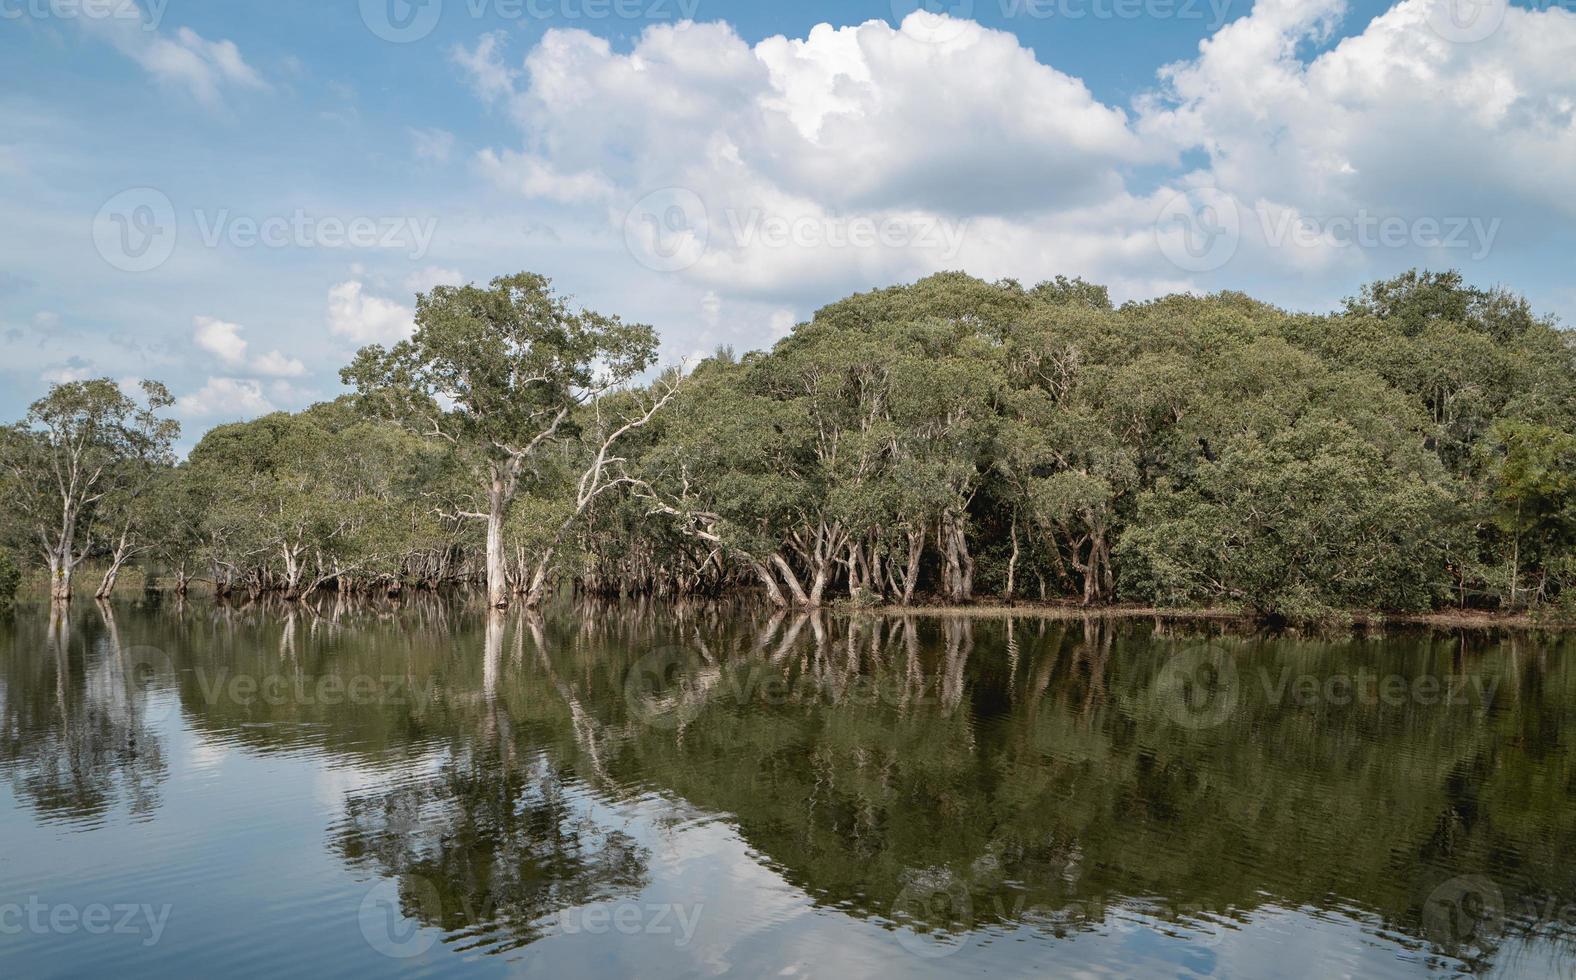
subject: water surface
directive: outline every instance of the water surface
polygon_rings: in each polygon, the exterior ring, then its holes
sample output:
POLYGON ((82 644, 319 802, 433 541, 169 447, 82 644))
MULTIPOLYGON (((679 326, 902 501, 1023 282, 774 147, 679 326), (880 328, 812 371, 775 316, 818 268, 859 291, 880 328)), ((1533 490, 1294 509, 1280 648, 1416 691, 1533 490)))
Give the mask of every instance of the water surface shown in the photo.
POLYGON ((1333 639, 1257 635, 1149 621, 805 617, 740 606, 563 606, 535 618, 422 595, 400 606, 79 605, 63 618, 26 606, 0 627, 0 969, 10 976, 315 975, 666 977, 731 973, 753 976, 1576 976, 1576 761, 1573 641, 1555 634, 1406 632, 1333 639))

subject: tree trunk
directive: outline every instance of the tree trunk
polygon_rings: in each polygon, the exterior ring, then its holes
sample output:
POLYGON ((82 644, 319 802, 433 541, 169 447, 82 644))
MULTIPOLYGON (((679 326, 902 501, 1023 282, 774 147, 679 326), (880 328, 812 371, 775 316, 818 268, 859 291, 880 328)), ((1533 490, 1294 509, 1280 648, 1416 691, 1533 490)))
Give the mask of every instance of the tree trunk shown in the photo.
POLYGON ((762 563, 752 558, 747 560, 751 567, 763 584, 772 603, 779 608, 788 606, 788 602, 771 571, 762 563))
POLYGON ((500 609, 509 605, 509 588, 506 562, 504 552, 503 529, 506 507, 505 491, 500 477, 494 476, 489 492, 489 508, 487 522, 486 551, 486 576, 489 607, 500 609))
POLYGON ((781 576, 797 604, 801 606, 810 606, 810 601, 793 570, 781 554, 773 554, 770 560, 781 576))
POLYGON ((112 561, 105 573, 95 594, 96 599, 106 599, 110 597, 117 582, 119 571, 121 570, 124 559, 116 556, 112 561))
POLYGON ((1006 598, 1009 603, 1013 601, 1015 594, 1016 568, 1020 553, 1018 536, 1016 524, 1016 515, 1014 514, 1011 523, 1011 538, 1012 548, 1008 565, 1006 589, 1006 598))
POLYGON ((69 603, 72 596, 72 586, 73 566, 69 555, 49 554, 48 559, 51 588, 51 600, 55 603, 69 603))
POLYGON ((549 547, 538 560, 526 593, 525 604, 528 609, 538 608, 545 597, 548 580, 548 572, 555 549, 549 547))

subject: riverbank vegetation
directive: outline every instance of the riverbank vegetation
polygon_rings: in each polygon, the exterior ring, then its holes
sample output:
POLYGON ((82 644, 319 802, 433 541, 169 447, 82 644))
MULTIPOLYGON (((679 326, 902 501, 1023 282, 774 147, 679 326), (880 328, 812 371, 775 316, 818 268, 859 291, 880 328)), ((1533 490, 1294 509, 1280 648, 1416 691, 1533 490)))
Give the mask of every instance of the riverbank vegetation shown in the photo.
POLYGON ((72 569, 88 558, 107 567, 105 593, 128 562, 156 568, 178 593, 203 576, 218 594, 301 596, 320 589, 377 593, 485 583, 490 604, 538 604, 556 588, 598 595, 713 595, 755 589, 779 605, 969 603, 981 597, 1224 608, 1267 617, 1322 618, 1346 609, 1542 611, 1576 606, 1576 342, 1512 292, 1468 286, 1454 273, 1414 272, 1367 286, 1332 314, 1290 313, 1233 292, 1112 305, 1103 287, 1062 277, 1031 287, 947 273, 827 305, 767 352, 719 352, 690 369, 650 376, 658 341, 652 329, 571 305, 541 277, 522 273, 485 286, 439 287, 418 298, 416 335, 388 350, 367 347, 342 374, 353 393, 307 409, 214 428, 178 463, 167 391, 151 384, 136 401, 107 379, 56 385, 3 440, 7 543, 19 557, 46 567, 57 598, 69 594, 72 569))

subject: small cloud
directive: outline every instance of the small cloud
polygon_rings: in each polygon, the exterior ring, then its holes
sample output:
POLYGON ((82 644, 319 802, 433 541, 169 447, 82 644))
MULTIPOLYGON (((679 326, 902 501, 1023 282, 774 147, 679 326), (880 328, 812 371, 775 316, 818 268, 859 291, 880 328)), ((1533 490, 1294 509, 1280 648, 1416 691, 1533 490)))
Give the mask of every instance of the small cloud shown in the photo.
POLYGON ((62 384, 86 380, 93 376, 92 364, 80 356, 74 356, 67 359, 61 364, 46 369, 41 375, 41 379, 47 383, 56 384, 62 384))
POLYGON ((465 278, 459 270, 429 266, 413 273, 404 280, 404 286, 411 293, 428 292, 433 286, 440 285, 459 286, 465 284, 465 278))
POLYGON ((177 400, 176 409, 179 414, 186 417, 200 417, 223 416, 233 418, 253 417, 273 412, 275 408, 264 395, 260 383, 251 380, 222 377, 211 377, 202 388, 177 400))
POLYGON ((252 370, 258 374, 276 377, 299 377, 306 372, 305 364, 299 359, 286 357, 277 349, 255 357, 251 364, 252 370))
POLYGON ((779 310, 772 314, 769 321, 770 336, 775 340, 785 337, 792 331, 797 322, 796 318, 790 310, 779 310))
POLYGON ((407 131, 412 139, 414 156, 419 160, 441 163, 448 162, 455 142, 454 134, 445 130, 436 128, 427 129, 411 127, 407 131))
POLYGON ((704 320, 708 325, 715 326, 719 322, 722 305, 721 297, 714 291, 708 291, 701 299, 701 309, 704 320))
POLYGON ((239 335, 243 329, 240 325, 205 316, 195 316, 194 343, 200 348, 214 355, 227 365, 238 366, 244 362, 248 342, 239 335))
POLYGON ((328 297, 327 320, 329 329, 332 334, 358 344, 389 343, 408 338, 414 331, 414 310, 395 302, 365 293, 362 282, 353 279, 331 286, 328 297))

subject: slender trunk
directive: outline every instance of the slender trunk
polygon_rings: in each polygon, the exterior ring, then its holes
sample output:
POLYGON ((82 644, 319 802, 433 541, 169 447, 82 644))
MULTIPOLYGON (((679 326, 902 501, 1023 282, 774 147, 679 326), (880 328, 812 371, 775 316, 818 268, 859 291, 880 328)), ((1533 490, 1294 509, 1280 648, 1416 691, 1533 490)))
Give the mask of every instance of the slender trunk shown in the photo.
POLYGON ((526 593, 525 604, 528 609, 538 608, 545 597, 548 580, 548 573, 555 548, 548 547, 538 560, 526 593))
POLYGON ((110 597, 118 580, 118 575, 123 563, 123 558, 115 557, 112 561, 102 578, 99 586, 95 594, 96 599, 106 599, 110 597))
POLYGON ((504 554, 503 527, 507 502, 501 477, 495 475, 489 491, 489 508, 487 522, 486 551, 486 576, 489 607, 502 609, 509 605, 509 589, 506 563, 504 554))
POLYGON ((770 560, 788 587, 795 602, 801 606, 809 606, 810 602, 794 571, 780 553, 774 553, 770 560))
POLYGON ((1008 565, 1006 591, 1006 599, 1010 602, 1014 599, 1015 591, 1015 575, 1020 553, 1018 536, 1016 524, 1016 515, 1014 514, 1011 523, 1011 540, 1012 548, 1008 565))
POLYGON ((923 550, 923 536, 917 529, 910 529, 908 533, 909 543, 909 554, 903 590, 903 605, 911 605, 916 587, 923 550))
POLYGON ((762 563, 751 558, 747 560, 750 566, 762 583, 766 590, 770 601, 779 608, 786 607, 788 603, 770 569, 762 563))

